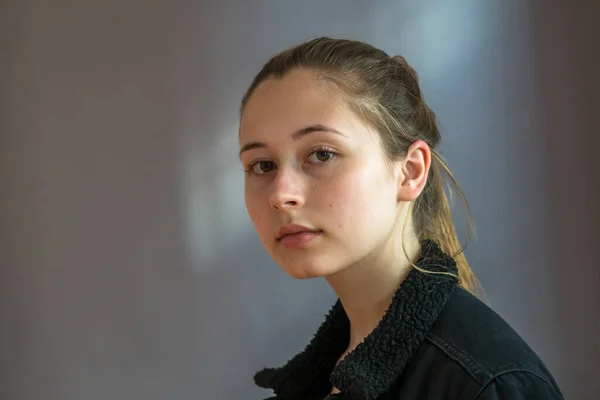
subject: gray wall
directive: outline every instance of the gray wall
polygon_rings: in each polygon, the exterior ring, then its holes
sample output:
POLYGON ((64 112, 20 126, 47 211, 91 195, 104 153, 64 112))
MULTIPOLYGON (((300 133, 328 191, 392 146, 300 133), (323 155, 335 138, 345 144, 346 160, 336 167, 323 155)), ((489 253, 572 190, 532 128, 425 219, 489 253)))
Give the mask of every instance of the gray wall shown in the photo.
POLYGON ((444 152, 473 204, 479 236, 467 253, 485 288, 491 305, 513 325, 543 357, 570 399, 593 399, 600 391, 598 378, 600 275, 596 259, 598 236, 599 172, 594 157, 598 132, 598 35, 599 6, 583 6, 584 1, 419 1, 309 1, 299 2, 263 1, 227 3, 105 0, 88 2, 5 0, 0 7, 0 394, 2 400, 189 399, 259 398, 263 393, 252 385, 252 373, 264 365, 283 362, 307 342, 334 298, 324 281, 296 282, 282 273, 265 254, 244 211, 241 167, 236 162, 238 100, 265 58, 285 47, 321 34, 359 38, 407 57, 420 74, 426 97, 439 115, 445 137, 444 152))

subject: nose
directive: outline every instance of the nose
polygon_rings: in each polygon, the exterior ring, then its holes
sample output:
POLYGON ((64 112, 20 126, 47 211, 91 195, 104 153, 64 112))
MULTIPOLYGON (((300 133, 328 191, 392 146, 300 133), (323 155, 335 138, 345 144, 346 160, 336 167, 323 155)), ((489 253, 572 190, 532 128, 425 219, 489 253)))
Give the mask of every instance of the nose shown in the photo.
POLYGON ((292 171, 289 170, 285 171, 280 168, 272 184, 271 192, 269 196, 269 203, 274 209, 281 210, 291 210, 303 206, 305 202, 305 197, 303 193, 303 184, 300 177, 292 171))

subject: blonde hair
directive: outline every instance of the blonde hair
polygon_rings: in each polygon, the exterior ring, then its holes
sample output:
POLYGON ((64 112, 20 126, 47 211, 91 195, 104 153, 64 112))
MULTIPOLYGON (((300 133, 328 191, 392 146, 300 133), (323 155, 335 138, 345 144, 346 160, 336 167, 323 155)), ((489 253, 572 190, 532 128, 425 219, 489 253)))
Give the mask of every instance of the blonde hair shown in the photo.
MULTIPOLYGON (((254 79, 242 100, 242 112, 254 90, 261 82, 271 77, 282 77, 293 69, 306 68, 314 71, 319 78, 332 82, 341 92, 348 106, 363 120, 379 131, 381 145, 390 161, 404 158, 411 144, 418 140, 424 140, 432 150, 432 161, 426 185, 420 196, 413 202, 412 209, 413 225, 419 240, 434 240, 446 254, 453 256, 457 264, 459 285, 471 291, 477 291, 480 286, 464 255, 466 245, 461 247, 452 217, 450 201, 445 189, 443 176, 447 176, 462 200, 468 222, 468 236, 470 241, 474 232, 473 220, 469 204, 464 193, 442 157, 436 150, 441 138, 434 114, 424 101, 416 73, 402 56, 391 57, 383 51, 363 42, 325 37, 321 37, 306 42, 277 54, 268 61, 254 79)), ((415 266, 421 272, 430 273, 415 266)))

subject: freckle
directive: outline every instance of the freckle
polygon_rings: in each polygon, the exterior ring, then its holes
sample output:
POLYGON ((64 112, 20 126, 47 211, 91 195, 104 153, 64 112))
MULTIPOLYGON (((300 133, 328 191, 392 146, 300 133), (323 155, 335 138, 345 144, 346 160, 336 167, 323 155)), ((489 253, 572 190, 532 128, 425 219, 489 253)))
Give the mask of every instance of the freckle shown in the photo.
POLYGON ((332 206, 332 204, 329 204, 330 209, 332 206))

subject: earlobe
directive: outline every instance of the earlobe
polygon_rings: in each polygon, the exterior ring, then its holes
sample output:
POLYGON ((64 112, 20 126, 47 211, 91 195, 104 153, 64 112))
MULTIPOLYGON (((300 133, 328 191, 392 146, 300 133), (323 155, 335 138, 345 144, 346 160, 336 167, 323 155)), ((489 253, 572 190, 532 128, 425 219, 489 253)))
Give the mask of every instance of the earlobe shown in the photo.
POLYGON ((428 145, 422 140, 417 140, 409 148, 406 156, 399 164, 400 171, 398 185, 398 200, 403 201, 413 201, 420 195, 424 188, 426 183, 431 163, 431 151, 428 145))

